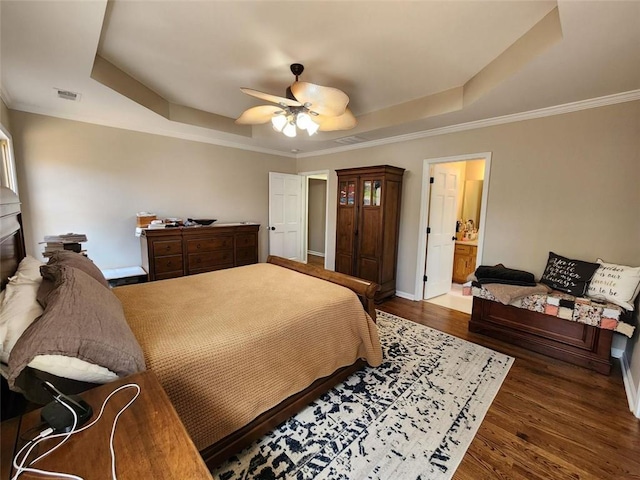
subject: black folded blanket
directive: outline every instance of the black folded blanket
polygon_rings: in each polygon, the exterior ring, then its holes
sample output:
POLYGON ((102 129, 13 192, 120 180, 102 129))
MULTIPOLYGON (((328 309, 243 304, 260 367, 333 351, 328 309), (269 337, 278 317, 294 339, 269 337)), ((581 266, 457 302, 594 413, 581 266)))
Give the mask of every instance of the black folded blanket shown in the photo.
POLYGON ((483 284, 496 283, 523 286, 536 286, 534 275, 532 273, 520 270, 510 269, 500 264, 495 266, 480 266, 476 269, 475 273, 478 283, 483 284))

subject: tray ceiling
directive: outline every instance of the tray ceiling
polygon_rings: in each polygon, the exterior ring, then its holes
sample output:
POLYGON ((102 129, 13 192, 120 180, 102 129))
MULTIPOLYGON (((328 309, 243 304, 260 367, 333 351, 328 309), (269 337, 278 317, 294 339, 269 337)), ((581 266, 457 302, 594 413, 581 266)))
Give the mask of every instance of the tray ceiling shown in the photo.
POLYGON ((54 2, 3 1, 0 6, 2 34, 2 96, 10 108, 120 127, 269 152, 319 152, 348 143, 344 138, 371 141, 637 90, 640 84, 640 2, 557 2, 535 1, 509 2, 406 2, 402 1, 352 2, 240 2, 126 1, 54 2), (293 79, 288 66, 296 61, 305 64, 302 80, 343 89, 351 99, 349 106, 360 122, 353 131, 321 133, 313 137, 284 138, 268 126, 238 127, 232 122, 243 110, 261 103, 239 92, 241 86, 281 95, 293 79), (57 97, 54 88, 80 93, 80 101, 74 102, 57 97))

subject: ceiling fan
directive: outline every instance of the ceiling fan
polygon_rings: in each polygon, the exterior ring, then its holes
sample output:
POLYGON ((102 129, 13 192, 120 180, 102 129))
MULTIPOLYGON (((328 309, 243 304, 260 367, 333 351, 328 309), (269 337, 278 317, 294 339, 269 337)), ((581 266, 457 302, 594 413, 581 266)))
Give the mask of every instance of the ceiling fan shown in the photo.
POLYGON ((325 131, 346 130, 355 127, 357 123, 356 118, 347 106, 350 98, 343 92, 336 88, 317 85, 297 80, 304 70, 304 66, 295 62, 289 67, 296 78, 295 82, 286 90, 286 97, 282 97, 247 88, 241 88, 242 92, 257 98, 277 104, 253 107, 245 110, 234 123, 246 125, 264 124, 271 121, 274 129, 290 137, 296 137, 297 128, 306 130, 309 135, 315 134, 318 130, 325 131))

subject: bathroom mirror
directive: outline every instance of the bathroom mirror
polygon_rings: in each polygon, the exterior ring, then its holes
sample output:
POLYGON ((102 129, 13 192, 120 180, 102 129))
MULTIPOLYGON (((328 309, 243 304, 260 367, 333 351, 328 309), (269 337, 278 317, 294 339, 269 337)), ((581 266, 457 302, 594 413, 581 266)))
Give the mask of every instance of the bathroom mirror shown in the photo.
POLYGON ((475 228, 477 229, 479 224, 483 183, 483 180, 467 180, 465 184, 462 213, 462 218, 465 222, 470 219, 473 220, 475 228))

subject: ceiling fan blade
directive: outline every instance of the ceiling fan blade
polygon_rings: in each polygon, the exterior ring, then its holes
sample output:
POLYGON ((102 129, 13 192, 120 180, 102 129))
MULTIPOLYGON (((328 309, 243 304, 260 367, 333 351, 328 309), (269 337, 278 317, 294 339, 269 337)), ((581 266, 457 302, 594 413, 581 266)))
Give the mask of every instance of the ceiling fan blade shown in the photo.
POLYGON ((295 98, 304 105, 310 104, 309 109, 321 115, 332 116, 338 116, 344 113, 350 98, 339 89, 317 85, 306 82, 294 82, 290 88, 295 98))
POLYGON ((243 87, 241 90, 244 93, 257 98, 271 102, 281 105, 292 106, 300 106, 302 105, 299 101, 293 100, 287 98, 269 94, 248 88, 243 87))
POLYGON ((312 116, 313 121, 320 125, 319 130, 322 131, 326 131, 347 130, 353 128, 357 125, 357 120, 349 108, 346 108, 344 114, 337 116, 326 116, 324 115, 312 116))
POLYGON ((245 125, 263 124, 269 122, 275 113, 282 112, 284 110, 279 106, 266 105, 264 106, 258 106, 250 108, 243 112, 239 118, 235 122, 236 124, 245 125))

